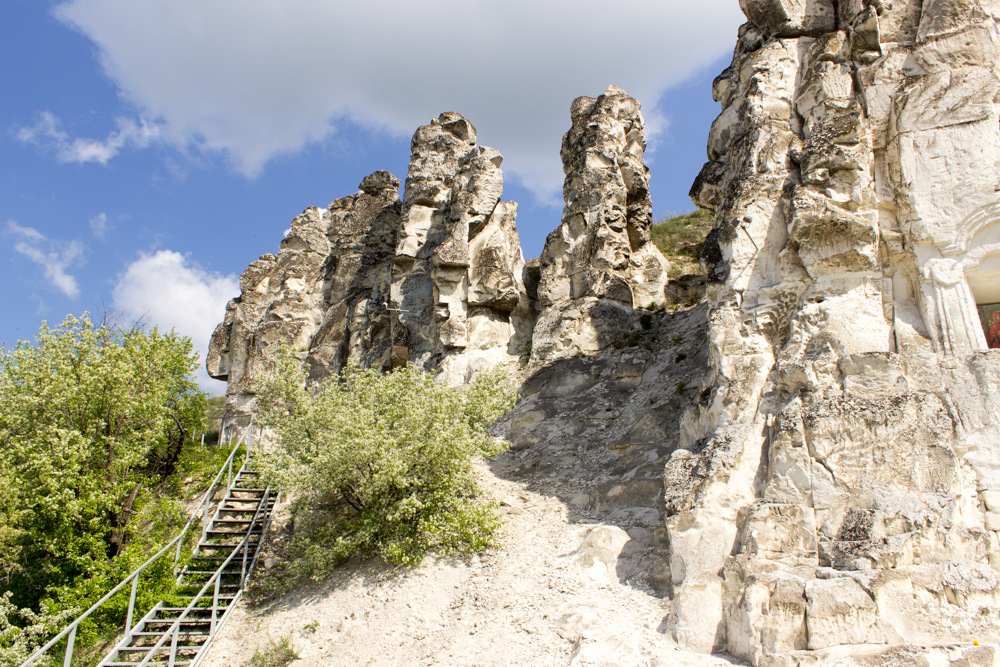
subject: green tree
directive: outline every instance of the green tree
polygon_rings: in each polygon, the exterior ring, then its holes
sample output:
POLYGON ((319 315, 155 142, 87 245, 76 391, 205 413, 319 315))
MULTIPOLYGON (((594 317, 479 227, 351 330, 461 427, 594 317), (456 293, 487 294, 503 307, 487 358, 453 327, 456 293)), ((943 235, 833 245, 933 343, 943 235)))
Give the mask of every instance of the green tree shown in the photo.
POLYGON ((176 334, 121 327, 108 323, 96 325, 85 315, 78 319, 70 316, 58 327, 43 324, 33 344, 23 340, 10 350, 0 346, 0 484, 5 492, 0 497, 0 593, 8 592, 7 607, 54 612, 70 603, 82 607, 105 591, 141 553, 116 566, 116 558, 129 548, 139 524, 146 539, 163 539, 163 532, 145 522, 143 511, 156 502, 155 489, 174 472, 192 432, 203 427, 205 399, 190 377, 197 362, 190 340, 176 334))
POLYGON ((472 463, 474 456, 499 454, 508 444, 489 435, 487 427, 511 408, 516 397, 505 375, 485 372, 461 392, 436 383, 433 377, 410 366, 385 373, 348 367, 340 378, 321 383, 314 392, 305 389, 305 369, 291 355, 284 355, 276 372, 260 383, 257 394, 263 407, 263 423, 276 435, 277 447, 263 462, 267 477, 292 494, 296 531, 291 552, 299 563, 290 569, 294 576, 326 574, 332 564, 357 554, 378 555, 391 562, 416 563, 430 550, 442 552, 480 550, 491 544, 500 519, 495 507, 481 498, 472 463))

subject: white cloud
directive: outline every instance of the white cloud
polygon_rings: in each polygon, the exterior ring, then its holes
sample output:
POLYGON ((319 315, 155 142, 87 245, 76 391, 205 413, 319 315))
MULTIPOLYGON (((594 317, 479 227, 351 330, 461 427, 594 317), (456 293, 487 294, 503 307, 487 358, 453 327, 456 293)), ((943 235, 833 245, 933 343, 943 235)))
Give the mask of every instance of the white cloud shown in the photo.
POLYGON ((148 318, 150 323, 166 330, 172 329, 191 338, 202 363, 196 375, 203 388, 215 390, 220 383, 209 379, 203 365, 213 328, 224 318, 226 302, 239 293, 238 277, 231 275, 222 275, 206 271, 180 253, 168 250, 161 250, 151 254, 143 254, 128 266, 115 285, 112 294, 115 307, 133 316, 148 318))
POLYGON ((76 298, 79 294, 79 286, 75 277, 67 272, 69 268, 81 262, 86 247, 79 241, 60 241, 49 239, 34 228, 20 225, 13 221, 7 221, 7 233, 15 238, 14 250, 42 267, 45 278, 59 291, 69 298, 76 298))
POLYGON ((20 141, 54 149, 59 162, 78 163, 96 162, 104 165, 113 158, 126 146, 143 149, 159 137, 159 127, 143 120, 137 121, 120 117, 115 119, 117 130, 110 133, 106 139, 102 140, 79 138, 72 139, 62 128, 60 121, 50 112, 46 111, 41 113, 34 126, 19 128, 16 135, 20 141))
POLYGON ((90 229, 94 236, 101 240, 105 240, 108 232, 110 231, 111 227, 106 214, 102 212, 90 218, 89 223, 90 229))
MULTIPOLYGON (((66 138, 55 141, 78 159, 106 160, 125 144, 159 139, 179 148, 225 153, 242 173, 254 176, 270 158, 333 135, 346 119, 372 129, 406 135, 445 109, 463 112, 478 128, 481 141, 504 152, 506 169, 540 194, 549 194, 561 184, 560 140, 569 123, 568 105, 576 95, 597 95, 613 82, 643 101, 650 130, 662 129, 666 121, 654 110, 658 99, 669 88, 730 50, 742 18, 736 0, 620 0, 614 3, 603 0, 383 0, 377 4, 337 0, 143 0, 67 0, 55 8, 55 16, 96 42, 104 70, 141 117, 156 121, 122 126, 105 141, 79 144, 66 138)), ((59 137, 59 126, 44 119, 36 134, 59 137)))

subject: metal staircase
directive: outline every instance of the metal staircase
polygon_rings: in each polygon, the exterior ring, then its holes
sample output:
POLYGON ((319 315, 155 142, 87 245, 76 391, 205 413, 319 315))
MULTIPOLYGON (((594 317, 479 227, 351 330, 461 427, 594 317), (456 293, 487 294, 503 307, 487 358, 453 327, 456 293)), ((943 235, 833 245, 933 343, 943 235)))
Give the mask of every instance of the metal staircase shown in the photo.
POLYGON ((74 642, 78 625, 131 582, 131 594, 122 640, 98 663, 98 667, 153 666, 197 666, 204 657, 210 644, 229 616, 255 566, 270 523, 276 498, 272 490, 258 483, 259 473, 250 469, 252 425, 243 434, 182 533, 123 581, 25 662, 22 667, 32 665, 53 648, 65 642, 64 667, 73 664, 74 642), (170 551, 174 551, 177 597, 183 606, 159 602, 133 625, 135 602, 142 572, 170 551), (201 520, 201 536, 187 561, 181 565, 181 551, 185 536, 196 520, 201 520), (247 454, 243 464, 234 475, 233 464, 242 446, 247 454), (226 481, 225 493, 211 511, 224 474, 226 481))

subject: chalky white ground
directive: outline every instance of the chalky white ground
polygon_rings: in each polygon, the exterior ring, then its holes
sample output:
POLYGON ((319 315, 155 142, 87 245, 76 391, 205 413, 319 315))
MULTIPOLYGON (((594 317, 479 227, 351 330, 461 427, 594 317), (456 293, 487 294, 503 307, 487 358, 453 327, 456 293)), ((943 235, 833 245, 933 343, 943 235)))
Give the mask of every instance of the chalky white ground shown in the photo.
POLYGON ((704 666, 742 664, 722 657, 697 654, 677 648, 664 632, 667 601, 652 594, 641 580, 621 582, 614 569, 629 560, 632 539, 619 527, 583 521, 579 510, 571 512, 559 499, 527 490, 527 482, 500 470, 508 479, 499 478, 485 463, 478 468, 484 487, 500 502, 506 518, 501 546, 481 556, 429 559, 418 569, 391 568, 377 562, 350 563, 327 579, 292 592, 270 607, 254 610, 240 603, 203 662, 208 667, 248 665, 256 650, 266 648, 270 641, 288 637, 299 656, 294 665, 617 665, 704 666))

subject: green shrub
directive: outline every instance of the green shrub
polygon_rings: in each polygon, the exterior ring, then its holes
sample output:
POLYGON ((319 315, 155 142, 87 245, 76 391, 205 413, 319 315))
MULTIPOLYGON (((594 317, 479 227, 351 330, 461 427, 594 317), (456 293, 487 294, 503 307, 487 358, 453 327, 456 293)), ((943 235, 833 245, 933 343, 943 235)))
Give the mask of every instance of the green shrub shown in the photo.
POLYGON ((12 591, 0 595, 0 667, 15 667, 21 664, 54 635, 76 615, 77 609, 71 607, 56 611, 48 611, 36 612, 27 608, 22 609, 11 603, 12 591))
POLYGON ((463 391, 454 390, 435 382, 432 376, 409 366, 386 374, 349 367, 340 378, 327 381, 311 392, 304 389, 305 377, 301 364, 286 354, 275 372, 259 384, 258 395, 263 411, 262 422, 276 434, 277 448, 263 463, 264 477, 292 495, 295 531, 289 553, 297 562, 287 565, 293 580, 305 575, 319 578, 335 564, 354 555, 377 555, 390 562, 417 564, 427 552, 479 551, 491 545, 501 520, 495 507, 482 500, 471 462, 474 456, 500 454, 509 445, 490 436, 486 428, 513 406, 515 395, 505 375, 485 372, 463 391))
POLYGON ((257 649, 251 659, 251 663, 253 667, 284 667, 300 657, 293 648, 289 637, 285 636, 276 641, 272 639, 269 640, 269 644, 263 651, 257 649))
POLYGON ((72 588, 95 590, 100 582, 119 575, 118 557, 134 554, 135 561, 173 530, 153 531, 146 519, 162 525, 156 505, 162 485, 173 475, 195 432, 203 428, 205 399, 190 376, 198 361, 190 340, 174 334, 94 323, 85 315, 78 319, 71 316, 55 328, 43 323, 33 345, 24 340, 9 350, 0 345, 0 485, 7 491, 0 499, 0 593, 13 592, 10 603, 37 611, 45 597, 85 609, 86 596, 67 596, 72 588))

